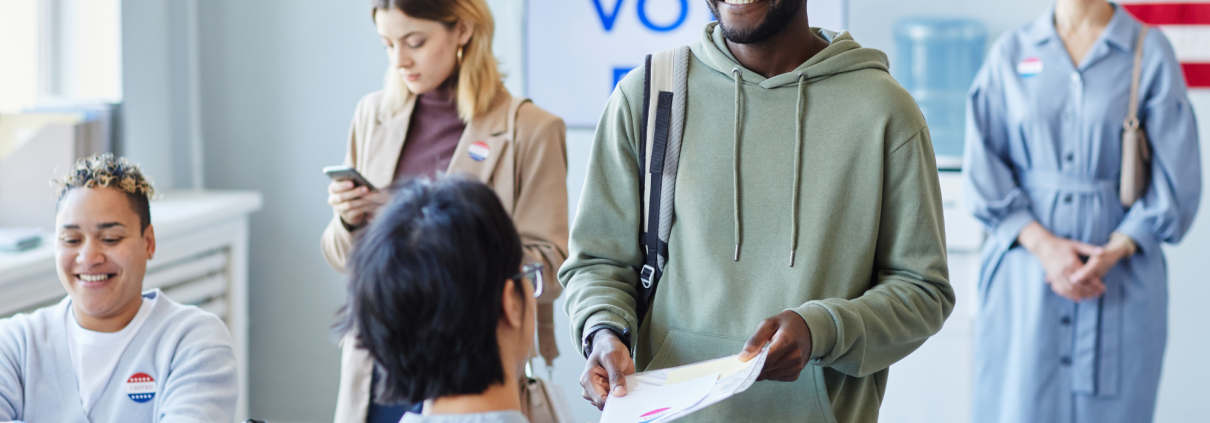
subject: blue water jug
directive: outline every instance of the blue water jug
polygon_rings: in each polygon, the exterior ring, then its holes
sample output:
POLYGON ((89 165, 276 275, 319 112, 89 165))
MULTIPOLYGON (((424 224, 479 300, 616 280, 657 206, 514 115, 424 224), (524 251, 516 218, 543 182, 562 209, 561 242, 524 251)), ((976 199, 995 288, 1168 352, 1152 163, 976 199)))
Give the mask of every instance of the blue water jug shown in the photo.
POLYGON ((895 33, 898 56, 891 66, 892 74, 915 99, 927 121, 939 168, 958 169, 963 152, 966 95, 983 60, 986 40, 986 30, 980 22, 966 19, 916 17, 901 20, 896 24, 895 33))

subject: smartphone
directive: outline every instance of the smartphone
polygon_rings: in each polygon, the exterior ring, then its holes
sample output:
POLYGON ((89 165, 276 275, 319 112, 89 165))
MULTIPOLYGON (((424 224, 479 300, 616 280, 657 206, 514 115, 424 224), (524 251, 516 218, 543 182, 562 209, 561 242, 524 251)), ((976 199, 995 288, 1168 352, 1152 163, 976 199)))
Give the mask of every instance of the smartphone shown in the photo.
POLYGON ((354 186, 357 187, 363 186, 367 187, 372 191, 376 191, 376 188, 362 175, 355 169, 347 166, 346 166, 328 166, 323 168, 323 172, 335 181, 345 181, 350 180, 354 182, 354 186))

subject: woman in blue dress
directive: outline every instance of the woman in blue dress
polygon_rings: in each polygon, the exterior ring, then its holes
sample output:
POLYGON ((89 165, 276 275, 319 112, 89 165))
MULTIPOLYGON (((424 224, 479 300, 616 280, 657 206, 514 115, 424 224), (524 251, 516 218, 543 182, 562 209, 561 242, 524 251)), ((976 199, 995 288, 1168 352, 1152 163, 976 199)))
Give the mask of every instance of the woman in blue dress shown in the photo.
POLYGON ((1156 29, 1145 33, 1138 114, 1152 145, 1151 182, 1143 197, 1128 208, 1121 206, 1118 190, 1121 167, 1121 134, 1127 113, 1136 40, 1144 27, 1123 9, 1104 0, 1061 0, 1037 20, 1002 36, 993 47, 969 94, 964 164, 967 207, 988 229, 978 289, 980 303, 975 340, 974 422, 1145 422, 1152 421, 1167 333, 1167 270, 1160 243, 1178 243, 1189 227, 1199 204, 1202 178, 1196 125, 1181 70, 1167 39, 1156 29))

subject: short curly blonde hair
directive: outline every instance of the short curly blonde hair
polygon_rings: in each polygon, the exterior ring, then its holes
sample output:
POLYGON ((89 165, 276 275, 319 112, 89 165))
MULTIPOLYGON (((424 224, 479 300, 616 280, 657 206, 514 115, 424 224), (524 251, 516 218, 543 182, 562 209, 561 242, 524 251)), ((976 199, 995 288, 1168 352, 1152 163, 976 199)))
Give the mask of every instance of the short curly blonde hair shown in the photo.
POLYGON ((119 190, 126 194, 134 211, 139 214, 141 230, 145 230, 150 224, 150 201, 155 197, 155 190, 150 179, 144 176, 138 165, 131 164, 123 157, 115 157, 109 152, 77 160, 75 167, 61 179, 52 181, 59 191, 57 197, 60 203, 69 191, 76 188, 92 188, 107 187, 119 190))

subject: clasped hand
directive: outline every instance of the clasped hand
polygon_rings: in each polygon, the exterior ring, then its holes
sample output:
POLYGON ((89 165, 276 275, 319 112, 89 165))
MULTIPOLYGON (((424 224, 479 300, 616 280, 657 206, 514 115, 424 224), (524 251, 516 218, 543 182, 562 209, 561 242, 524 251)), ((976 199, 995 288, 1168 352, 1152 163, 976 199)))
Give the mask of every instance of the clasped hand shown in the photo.
MULTIPOLYGON (((812 346, 810 329, 800 315, 792 311, 784 311, 761 322, 756 331, 748 340, 739 355, 739 359, 746 362, 757 356, 767 343, 769 348, 764 366, 757 380, 796 381, 809 360, 812 346)), ((610 330, 598 330, 593 336, 593 347, 581 376, 582 396, 599 409, 603 409, 608 395, 622 396, 626 395, 625 376, 635 373, 635 365, 626 346, 610 330)))
POLYGON ((1126 247, 1112 243, 1102 246, 1096 246, 1055 236, 1047 231, 1039 224, 1034 222, 1022 230, 1019 240, 1023 246, 1039 259, 1046 273, 1046 280, 1056 294, 1075 302, 1096 298, 1102 295, 1106 288, 1102 277, 1126 255, 1126 247))

